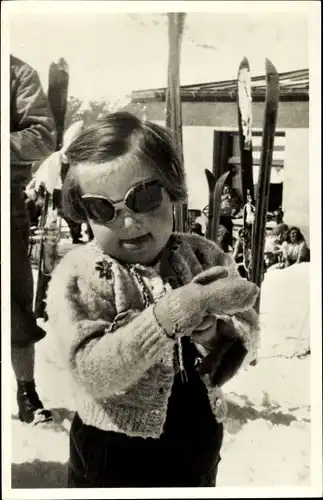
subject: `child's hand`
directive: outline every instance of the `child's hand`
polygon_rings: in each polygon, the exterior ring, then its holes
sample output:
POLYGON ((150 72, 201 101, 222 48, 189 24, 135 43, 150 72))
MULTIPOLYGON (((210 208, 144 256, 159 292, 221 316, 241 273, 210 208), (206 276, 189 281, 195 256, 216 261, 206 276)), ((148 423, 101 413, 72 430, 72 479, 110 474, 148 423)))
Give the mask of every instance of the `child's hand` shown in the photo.
POLYGON ((173 337, 187 335, 191 335, 202 323, 204 318, 207 314, 212 315, 231 315, 251 308, 254 304, 258 294, 258 289, 256 285, 239 277, 228 277, 228 270, 222 267, 215 267, 198 275, 193 282, 178 289, 171 291, 156 304, 154 310, 157 321, 163 328, 168 336, 173 337))

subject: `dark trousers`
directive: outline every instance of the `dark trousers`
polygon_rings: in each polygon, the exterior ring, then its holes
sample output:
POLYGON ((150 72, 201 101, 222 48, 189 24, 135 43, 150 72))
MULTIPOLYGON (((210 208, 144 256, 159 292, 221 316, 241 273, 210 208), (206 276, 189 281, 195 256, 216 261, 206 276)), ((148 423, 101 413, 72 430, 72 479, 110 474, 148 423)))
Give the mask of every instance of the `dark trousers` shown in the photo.
POLYGON ((206 487, 215 486, 217 469, 220 458, 219 453, 223 437, 223 424, 218 424, 217 438, 211 447, 203 449, 184 441, 131 437, 119 433, 107 432, 83 424, 77 413, 73 421, 70 436, 70 457, 68 473, 68 488, 135 487, 206 487))
POLYGON ((85 425, 77 414, 72 424, 70 435, 70 454, 68 484, 69 488, 118 487, 183 487, 214 486, 223 438, 223 425, 216 422, 210 406, 206 388, 197 372, 195 362, 197 351, 189 339, 185 338, 183 342, 183 351, 188 382, 183 383, 179 373, 175 377, 173 387, 168 402, 167 418, 164 427, 163 433, 159 439, 131 437, 121 433, 103 431, 91 426, 85 425))
POLYGON ((29 231, 30 225, 27 208, 24 199, 23 192, 19 190, 11 189, 11 200, 12 204, 11 213, 11 239, 10 243, 11 263, 11 343, 13 347, 23 348, 42 339, 45 335, 45 331, 38 326, 33 311, 33 279, 31 266, 28 255, 29 231))

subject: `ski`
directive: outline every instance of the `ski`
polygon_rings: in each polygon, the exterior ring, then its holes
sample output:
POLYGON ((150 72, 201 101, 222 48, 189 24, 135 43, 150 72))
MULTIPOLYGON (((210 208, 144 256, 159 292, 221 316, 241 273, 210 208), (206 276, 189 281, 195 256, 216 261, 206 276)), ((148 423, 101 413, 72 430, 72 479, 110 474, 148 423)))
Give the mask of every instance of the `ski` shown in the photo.
MULTIPOLYGON (((243 213, 245 212, 249 196, 253 204, 254 199, 253 166, 252 147, 252 102, 251 87, 250 68, 248 60, 245 56, 239 65, 237 79, 237 93, 238 115, 239 142, 240 152, 241 177, 243 201, 244 206, 243 213)), ((243 239, 243 262, 248 278, 250 278, 251 258, 251 239, 252 235, 249 229, 249 225, 244 214, 243 219, 244 238, 243 239)))
POLYGON ((209 189, 209 206, 207 235, 208 239, 209 239, 217 243, 218 239, 218 233, 220 216, 221 206, 221 197, 226 180, 230 173, 230 170, 221 175, 217 181, 215 181, 215 177, 210 171, 206 169, 205 172, 207 178, 209 189))
POLYGON ((252 104, 251 87, 250 68, 248 60, 245 56, 239 66, 237 79, 238 113, 239 139, 241 162, 241 169, 242 191, 244 203, 246 204, 248 191, 254 201, 253 168, 252 145, 252 104))
MULTIPOLYGON (((272 159, 279 100, 279 77, 276 68, 269 59, 266 59, 266 94, 264 120, 261 154, 260 167, 257 192, 256 213, 253 227, 252 244, 252 255, 251 280, 260 287, 263 277, 264 255, 264 250, 268 204, 272 159)), ((260 298, 259 294, 256 306, 257 311, 259 312, 260 298)))
MULTIPOLYGON (((183 161, 182 115, 181 103, 179 70, 180 66, 180 55, 182 37, 186 13, 168 13, 168 46, 169 50, 168 59, 168 84, 166 94, 166 126, 172 131, 173 141, 182 163, 183 161)), ((180 232, 185 232, 187 229, 187 203, 177 203, 174 209, 174 230, 180 232)))
POLYGON ((216 183, 215 177, 214 176, 212 172, 207 169, 205 169, 205 173, 207 181, 208 187, 209 198, 208 209, 208 221, 206 233, 206 237, 209 239, 212 239, 211 232, 212 228, 213 210, 213 195, 216 183))
MULTIPOLYGON (((54 267, 57 257, 57 251, 60 229, 60 221, 57 220, 57 215, 51 206, 52 204, 52 197, 46 190, 45 197, 45 201, 39 225, 41 237, 40 238, 40 248, 38 268, 38 275, 35 302, 35 312, 36 318, 42 318, 46 319, 45 306, 45 298, 48 284, 50 279, 50 275, 54 267)), ((51 63, 49 70, 48 100, 54 117, 57 133, 56 151, 60 150, 63 140, 65 116, 67 105, 68 85, 69 79, 68 66, 64 59, 60 58, 58 63, 51 63)))

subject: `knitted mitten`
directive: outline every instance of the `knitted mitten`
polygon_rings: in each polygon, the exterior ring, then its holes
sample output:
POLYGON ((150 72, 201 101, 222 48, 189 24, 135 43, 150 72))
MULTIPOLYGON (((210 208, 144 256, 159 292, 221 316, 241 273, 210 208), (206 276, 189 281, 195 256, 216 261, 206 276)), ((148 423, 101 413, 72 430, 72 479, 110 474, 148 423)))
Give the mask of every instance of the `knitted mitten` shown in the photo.
POLYGON ((173 290, 156 303, 154 311, 157 320, 168 336, 172 337, 186 335, 190 335, 201 323, 204 316, 208 313, 215 315, 233 314, 238 311, 242 311, 251 308, 255 302, 258 294, 258 289, 256 285, 239 277, 227 277, 228 271, 221 266, 212 268, 206 272, 201 273, 201 282, 194 281, 178 289, 173 290))
POLYGON ((203 286, 203 295, 206 302, 206 311, 212 315, 232 315, 250 309, 254 304, 259 293, 259 289, 255 284, 244 279, 239 276, 228 276, 228 270, 221 266, 215 266, 195 276, 192 283, 197 283, 203 286))

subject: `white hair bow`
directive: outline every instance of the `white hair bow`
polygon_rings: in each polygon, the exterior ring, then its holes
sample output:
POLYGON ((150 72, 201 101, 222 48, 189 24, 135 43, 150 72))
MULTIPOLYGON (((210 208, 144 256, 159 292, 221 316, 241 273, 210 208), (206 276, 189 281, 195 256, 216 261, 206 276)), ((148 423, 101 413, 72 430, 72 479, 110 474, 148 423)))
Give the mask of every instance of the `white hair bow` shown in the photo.
POLYGON ((48 192, 52 194, 54 189, 59 189, 62 187, 61 178, 61 169, 62 163, 67 162, 67 159, 65 153, 69 146, 84 129, 84 121, 77 121, 68 128, 64 135, 62 148, 58 151, 50 155, 39 167, 31 183, 27 186, 27 190, 34 190, 38 191, 40 185, 43 184, 48 192))

